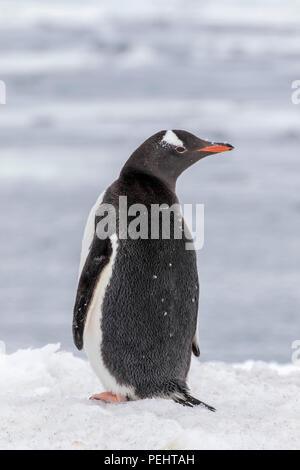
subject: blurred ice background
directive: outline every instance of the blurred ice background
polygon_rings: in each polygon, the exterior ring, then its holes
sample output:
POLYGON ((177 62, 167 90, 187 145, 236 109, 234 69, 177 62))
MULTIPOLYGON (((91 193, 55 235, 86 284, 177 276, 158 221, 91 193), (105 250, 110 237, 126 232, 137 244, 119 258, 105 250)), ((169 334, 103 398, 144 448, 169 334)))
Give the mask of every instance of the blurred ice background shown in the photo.
POLYGON ((300 192, 299 129, 300 107, 291 103, 291 82, 300 78, 299 57, 300 26, 297 0, 212 0, 208 1, 190 0, 45 0, 2 0, 0 19, 0 77, 7 85, 7 104, 0 107, 0 191, 1 195, 0 292, 1 300, 0 337, 9 352, 19 348, 60 341, 65 349, 74 351, 71 334, 72 313, 82 232, 88 211, 99 193, 116 177, 121 166, 130 154, 144 139, 160 129, 182 128, 216 141, 228 141, 237 147, 235 152, 206 159, 182 175, 178 187, 181 203, 205 203, 205 246, 198 254, 201 289, 200 314, 200 343, 202 360, 242 361, 249 358, 289 362, 291 355, 291 341, 300 338, 299 306, 300 302, 300 192))

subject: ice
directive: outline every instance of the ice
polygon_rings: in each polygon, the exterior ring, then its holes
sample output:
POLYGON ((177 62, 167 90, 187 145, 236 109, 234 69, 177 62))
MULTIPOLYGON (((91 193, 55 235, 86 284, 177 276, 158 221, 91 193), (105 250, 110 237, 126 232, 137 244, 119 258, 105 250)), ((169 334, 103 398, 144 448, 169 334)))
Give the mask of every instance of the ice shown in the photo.
MULTIPOLYGON (((121 0, 63 0, 2 0, 0 22, 0 77, 7 85, 7 105, 0 105, 0 291, 1 299, 0 332, 8 351, 60 341, 65 349, 73 351, 71 327, 82 235, 88 212, 100 193, 116 179, 125 160, 150 135, 162 129, 185 129, 207 140, 219 142, 227 141, 235 146, 235 151, 205 159, 185 172, 178 181, 177 192, 181 203, 205 203, 205 239, 203 249, 197 253, 200 284, 199 331, 202 359, 240 362, 250 358, 291 362, 293 341, 299 340, 300 271, 299 128, 299 107, 291 103, 292 81, 299 79, 299 7, 296 0, 275 0, 263 4, 259 1, 215 0, 208 2, 190 0, 188 9, 183 0, 126 1, 126 9, 121 0)), ((167 304, 167 292, 160 295, 159 302, 167 304)))
POLYGON ((203 363, 193 360, 190 381, 193 394, 200 399, 217 408, 217 413, 212 413, 202 408, 186 408, 164 399, 150 399, 118 405, 104 404, 87 400, 92 394, 101 392, 102 388, 87 362, 59 349, 59 345, 52 344, 39 349, 19 350, 0 359, 0 418, 1 422, 0 443, 2 449, 174 449, 299 449, 300 422, 298 414, 299 404, 300 369, 292 365, 280 365, 249 361, 243 364, 226 364, 218 362, 203 363))

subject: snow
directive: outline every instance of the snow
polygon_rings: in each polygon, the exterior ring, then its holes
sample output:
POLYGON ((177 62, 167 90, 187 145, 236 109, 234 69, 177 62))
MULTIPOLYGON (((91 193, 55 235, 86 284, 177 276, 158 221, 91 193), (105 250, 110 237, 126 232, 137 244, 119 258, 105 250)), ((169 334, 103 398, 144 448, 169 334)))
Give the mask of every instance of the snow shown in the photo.
POLYGON ((161 399, 145 400, 116 405, 88 401, 88 397, 96 392, 100 392, 101 388, 87 361, 59 350, 59 345, 50 344, 42 348, 22 350, 5 356, 3 347, 0 356, 0 418, 1 422, 0 449, 193 449, 297 449, 300 445, 300 420, 299 406, 300 368, 294 365, 279 365, 269 363, 248 361, 242 364, 234 364, 215 362, 203 363, 193 360, 190 381, 194 395, 218 409, 215 414, 201 408, 184 408, 172 402, 161 399))

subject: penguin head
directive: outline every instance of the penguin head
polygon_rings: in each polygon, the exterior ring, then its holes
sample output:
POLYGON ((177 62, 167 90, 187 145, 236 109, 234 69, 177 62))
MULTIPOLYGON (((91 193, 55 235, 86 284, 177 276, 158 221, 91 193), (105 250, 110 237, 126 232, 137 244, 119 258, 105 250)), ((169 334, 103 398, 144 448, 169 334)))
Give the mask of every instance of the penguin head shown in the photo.
POLYGON ((179 175, 185 170, 198 161, 207 156, 231 150, 235 147, 227 143, 216 143, 201 139, 186 131, 182 130, 164 130, 155 134, 146 140, 132 155, 127 162, 124 168, 152 175, 162 180, 170 186, 174 186, 179 175))

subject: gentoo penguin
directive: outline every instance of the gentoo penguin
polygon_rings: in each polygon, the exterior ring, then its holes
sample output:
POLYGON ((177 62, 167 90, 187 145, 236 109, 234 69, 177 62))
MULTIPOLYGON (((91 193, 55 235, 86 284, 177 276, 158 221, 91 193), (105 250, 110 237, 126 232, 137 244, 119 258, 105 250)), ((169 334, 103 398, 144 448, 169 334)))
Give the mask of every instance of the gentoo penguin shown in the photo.
POLYGON ((100 208, 113 207, 119 213, 120 196, 127 196, 127 207, 140 203, 148 210, 154 204, 168 208, 179 203, 175 192, 176 180, 183 171, 205 156, 233 149, 230 144, 217 144, 200 139, 188 132, 181 130, 163 130, 148 138, 129 158, 122 169, 119 178, 100 196, 89 215, 83 239, 78 288, 73 317, 73 335, 76 348, 85 350, 92 367, 106 389, 105 393, 95 394, 91 398, 110 402, 118 402, 155 397, 166 398, 187 406, 201 405, 211 410, 216 410, 190 395, 186 382, 191 360, 191 354, 200 355, 196 333, 199 291, 195 250, 186 249, 187 238, 183 219, 171 212, 171 224, 181 223, 182 237, 176 239, 171 228, 169 239, 162 236, 162 230, 157 237, 120 237, 118 214, 115 232, 104 237, 98 235, 97 228, 104 216, 100 208))

